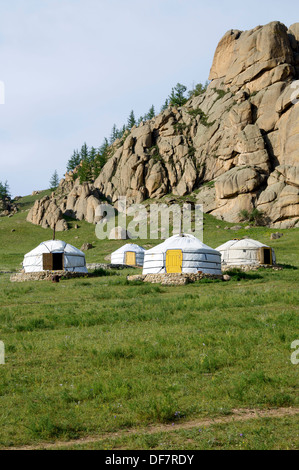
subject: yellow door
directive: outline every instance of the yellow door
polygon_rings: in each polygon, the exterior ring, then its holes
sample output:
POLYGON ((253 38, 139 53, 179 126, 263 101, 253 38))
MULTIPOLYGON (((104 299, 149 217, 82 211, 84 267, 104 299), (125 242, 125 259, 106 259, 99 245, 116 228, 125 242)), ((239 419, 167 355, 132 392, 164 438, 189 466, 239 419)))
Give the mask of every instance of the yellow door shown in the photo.
POLYGON ((181 273, 182 271, 183 254, 181 250, 168 250, 166 253, 166 272, 169 273, 181 273))
POLYGON ((126 265, 131 266, 136 266, 136 253, 134 252, 126 252, 126 265))

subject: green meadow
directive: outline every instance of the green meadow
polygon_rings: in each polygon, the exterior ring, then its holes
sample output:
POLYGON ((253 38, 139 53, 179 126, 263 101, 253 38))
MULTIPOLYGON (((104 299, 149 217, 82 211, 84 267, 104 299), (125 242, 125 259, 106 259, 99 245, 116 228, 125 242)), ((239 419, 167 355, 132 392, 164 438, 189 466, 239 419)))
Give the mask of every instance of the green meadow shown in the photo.
MULTIPOLYGON (((291 363, 291 343, 299 338, 299 229, 285 230, 281 239, 270 242, 271 228, 242 229, 236 233, 226 229, 230 224, 204 216, 204 242, 214 248, 229 239, 246 235, 275 247, 278 262, 284 266, 283 271, 263 270, 246 274, 234 273, 230 282, 203 281, 185 286, 169 287, 127 281, 127 274, 142 272, 137 269, 99 272, 96 277, 61 281, 57 284, 45 282, 10 283, 8 274, 0 274, 0 340, 5 343, 6 365, 0 365, 0 448, 70 440, 99 435, 99 443, 81 445, 81 448, 168 449, 282 449, 298 447, 298 416, 254 419, 243 423, 217 424, 203 430, 193 429, 168 432, 146 433, 147 426, 187 422, 196 419, 230 416, 235 409, 265 409, 298 407, 298 366, 291 363), (100 435, 140 428, 144 431, 125 437, 100 439, 100 435)), ((52 238, 52 232, 26 223, 27 212, 36 198, 28 197, 21 200, 21 212, 11 218, 0 218, 0 271, 18 271, 25 253, 36 247, 40 242, 52 238)), ((96 238, 93 225, 79 221, 79 229, 74 229, 75 221, 69 221, 70 230, 57 236, 79 248, 85 242, 93 243, 94 248, 86 253, 87 262, 104 262, 105 257, 125 241, 101 241, 96 238)), ((141 240, 140 245, 154 245, 159 241, 141 240)))

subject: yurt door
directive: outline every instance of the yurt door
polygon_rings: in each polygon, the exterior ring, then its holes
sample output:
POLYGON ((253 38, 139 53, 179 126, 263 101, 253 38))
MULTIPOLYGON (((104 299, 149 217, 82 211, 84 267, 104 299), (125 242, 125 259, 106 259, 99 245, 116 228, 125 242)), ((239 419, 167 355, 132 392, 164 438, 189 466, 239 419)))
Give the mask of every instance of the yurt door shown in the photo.
POLYGON ((182 250, 168 250, 166 253, 166 272, 169 273, 180 273, 182 272, 182 268, 183 256, 182 250))
POLYGON ((271 265, 273 264, 272 257, 272 250, 269 248, 263 248, 263 264, 267 265, 271 265))
POLYGON ((47 253, 43 254, 43 270, 51 270, 49 271, 63 270, 64 266, 63 253, 47 253))
POLYGON ((125 264, 129 266, 136 266, 136 253, 134 252, 126 252, 126 259, 125 264))

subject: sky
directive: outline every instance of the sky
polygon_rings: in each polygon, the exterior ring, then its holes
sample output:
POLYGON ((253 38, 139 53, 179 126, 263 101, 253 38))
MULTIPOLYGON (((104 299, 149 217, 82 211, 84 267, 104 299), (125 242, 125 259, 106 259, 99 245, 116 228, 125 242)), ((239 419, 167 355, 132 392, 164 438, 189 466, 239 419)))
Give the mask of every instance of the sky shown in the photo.
POLYGON ((277 20, 289 26, 299 21, 299 0, 252 0, 248 2, 229 0, 92 0, 0 0, 0 98, 4 86, 5 103, 0 105, 0 181, 8 181, 13 196, 30 194, 35 190, 47 189, 52 175, 56 169, 61 178, 65 174, 67 162, 75 149, 80 148, 85 141, 90 146, 100 147, 105 137, 109 137, 114 123, 119 127, 126 123, 132 108, 137 118, 146 113, 153 103, 157 113, 173 87, 179 82, 191 89, 193 85, 207 80, 216 47, 222 36, 230 29, 246 30, 277 20))

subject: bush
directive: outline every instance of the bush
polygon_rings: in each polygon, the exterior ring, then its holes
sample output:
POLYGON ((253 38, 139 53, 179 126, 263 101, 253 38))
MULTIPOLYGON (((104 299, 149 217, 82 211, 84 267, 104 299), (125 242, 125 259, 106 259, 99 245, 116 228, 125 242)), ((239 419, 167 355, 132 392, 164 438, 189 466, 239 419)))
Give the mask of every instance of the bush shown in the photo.
POLYGON ((196 97, 201 95, 206 92, 209 83, 207 80, 204 85, 200 83, 197 84, 193 89, 188 92, 189 98, 196 97))
POLYGON ((250 212, 246 210, 243 210, 239 212, 239 216, 241 220, 241 221, 248 222, 251 224, 256 225, 264 225, 265 222, 264 213, 255 208, 250 212))

